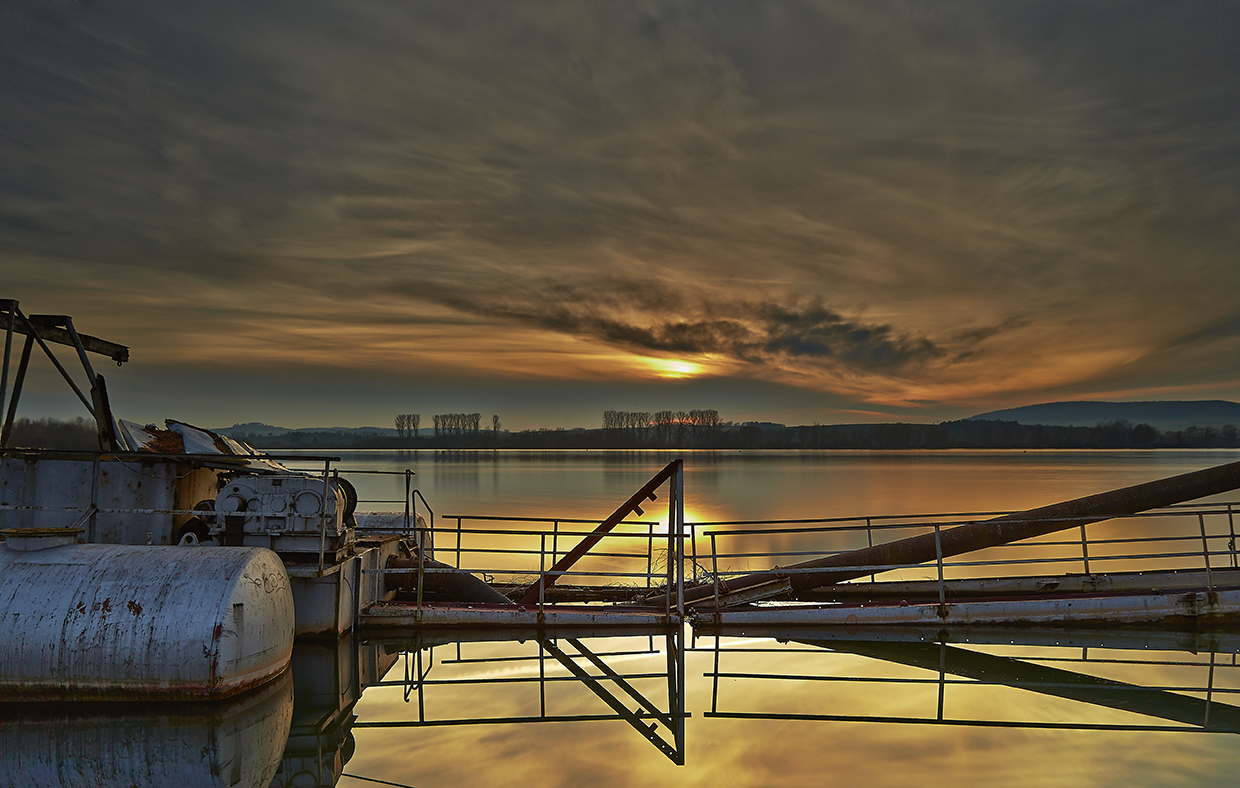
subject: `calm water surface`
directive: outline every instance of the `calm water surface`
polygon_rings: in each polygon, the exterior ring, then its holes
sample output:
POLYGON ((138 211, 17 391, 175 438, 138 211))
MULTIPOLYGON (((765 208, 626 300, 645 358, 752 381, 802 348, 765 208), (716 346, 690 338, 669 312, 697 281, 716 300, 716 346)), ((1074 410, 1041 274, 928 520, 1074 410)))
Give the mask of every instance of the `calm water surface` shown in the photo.
MULTIPOLYGON (((1056 646, 1052 640, 1027 644, 968 644, 958 647, 1012 663, 982 664, 1002 677, 1042 678, 1043 687, 981 686, 971 673, 945 674, 940 696, 939 673, 916 662, 922 657, 832 648, 831 644, 723 637, 717 657, 713 637, 688 643, 684 767, 678 767, 625 721, 355 729, 357 749, 345 772, 414 785, 629 785, 678 782, 687 785, 909 785, 933 781, 961 785, 1234 785, 1240 772, 1240 733, 1170 731, 1205 713, 1206 692, 1177 692, 1198 702, 1187 710, 1166 698, 1065 697, 1054 686, 1094 678, 1157 688, 1211 688, 1216 725, 1240 686, 1232 653, 1193 653, 1141 643, 1139 637, 1113 645, 1104 641, 1056 646), (1070 672, 1039 676, 1037 668, 1070 672), (1122 710, 1135 704, 1149 714, 1122 710)), ((944 452, 560 452, 342 453, 343 467, 411 470, 438 514, 491 514, 602 518, 673 457, 685 458, 686 520, 715 521, 1025 509, 1240 459, 1236 451, 952 451, 944 452)), ((605 714, 611 710, 579 682, 548 683, 540 698, 538 684, 436 684, 423 687, 423 718, 519 717, 546 714, 605 714)), ((429 681, 538 676, 536 642, 438 646, 429 681)), ((355 708, 361 721, 418 720, 416 692, 406 703, 402 688, 374 687, 355 708)), ((607 660, 617 671, 640 674, 666 672, 665 644, 655 639, 655 655, 621 655, 607 660)), ((647 639, 586 641, 597 652, 645 650, 647 639)), ((664 678, 633 681, 667 709, 664 678)), ((364 481, 375 498, 399 491, 395 479, 364 481)), ((554 661, 544 675, 568 676, 554 661)))
MULTIPOLYGON (((213 709, 198 714, 15 720, 0 726, 6 772, 0 784, 233 785, 289 785, 379 785, 359 777, 427 788, 462 786, 707 785, 715 786, 1100 785, 1154 786, 1235 785, 1240 771, 1240 668, 1235 667, 1236 635, 1200 640, 1151 633, 1083 634, 1073 639, 1036 632, 947 646, 914 642, 848 642, 820 632, 782 632, 777 639, 733 632, 717 639, 687 634, 493 642, 472 635, 463 642, 399 642, 298 646, 292 686, 276 686, 232 711, 213 709), (664 724, 619 719, 600 691, 635 709, 643 698, 653 713, 684 712, 683 737, 664 724), (594 685, 576 681, 556 651, 611 677, 594 685), (684 648, 684 684, 667 655, 684 648)), ((344 470, 415 470, 416 485, 435 509, 438 525, 449 515, 499 515, 602 519, 673 457, 685 458, 686 519, 696 522, 1025 509, 1240 459, 1236 451, 1064 452, 742 452, 349 452, 335 452, 344 470)), ((400 499, 403 477, 351 475, 362 499, 400 499)), ((397 504, 373 503, 360 508, 395 509, 397 504)))

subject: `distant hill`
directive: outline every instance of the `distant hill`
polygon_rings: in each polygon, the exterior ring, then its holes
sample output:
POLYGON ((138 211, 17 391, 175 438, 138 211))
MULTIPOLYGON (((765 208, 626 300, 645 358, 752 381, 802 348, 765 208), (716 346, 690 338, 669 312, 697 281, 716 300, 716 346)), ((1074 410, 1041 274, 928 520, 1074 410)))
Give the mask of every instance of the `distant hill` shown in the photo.
POLYGON ((1057 426, 1093 426, 1127 420, 1131 425, 1148 424, 1161 431, 1181 431, 1193 426, 1220 428, 1228 424, 1240 427, 1240 403, 1218 400, 1201 401, 1149 401, 1127 402, 1081 401, 1048 403, 1001 410, 971 416, 968 420, 1003 421, 1014 421, 1021 424, 1057 426))

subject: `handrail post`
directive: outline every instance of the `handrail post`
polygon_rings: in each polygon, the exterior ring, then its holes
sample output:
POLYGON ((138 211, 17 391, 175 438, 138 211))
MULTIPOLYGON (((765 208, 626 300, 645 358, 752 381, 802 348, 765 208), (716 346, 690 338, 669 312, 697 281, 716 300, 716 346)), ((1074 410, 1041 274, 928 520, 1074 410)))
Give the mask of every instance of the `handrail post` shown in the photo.
POLYGON ((320 542, 318 561, 318 571, 321 576, 324 567, 325 543, 326 536, 328 512, 328 502, 330 491, 330 470, 331 459, 325 459, 324 464, 322 508, 320 542))
POLYGON ((1204 514, 1198 513, 1199 524, 1203 547, 1203 554, 1210 602, 1213 604, 1217 597, 1212 581, 1210 558, 1207 536, 1204 521, 1204 514))
POLYGON ((715 610, 718 611, 720 604, 720 587, 721 581, 719 575, 717 556, 716 539, 716 534, 713 532, 710 533, 712 560, 713 578, 715 610))
POLYGON ((416 541, 418 548, 418 570, 416 604, 415 613, 415 620, 420 624, 423 603, 425 567, 425 540, 422 528, 417 527, 418 537, 416 541))
POLYGON ((691 561, 693 569, 693 584, 697 586, 698 580, 698 559, 696 545, 696 523, 688 523, 691 555, 691 561))
POLYGON ((1230 536, 1228 545, 1231 555, 1231 563, 1233 568, 1237 568, 1237 558, 1236 535, 1234 521, 1233 505, 1228 502, 1227 507, 1229 526, 1229 532, 1230 536))
POLYGON ((651 588, 653 569, 653 523, 648 526, 648 548, 646 580, 646 589, 651 588))
POLYGON ((539 622, 543 624, 544 618, 545 589, 546 585, 543 581, 545 577, 546 567, 545 557, 546 537, 546 533, 540 534, 540 573, 538 609, 539 609, 539 622))
POLYGON ((683 621, 684 617, 684 508, 684 464, 678 464, 672 479, 673 487, 673 498, 676 558, 676 584, 677 612, 679 620, 683 621))
POLYGON ((404 525, 404 538, 408 539, 410 535, 411 525, 412 504, 411 497, 411 469, 405 468, 405 492, 404 496, 405 502, 404 525))
POLYGON ((415 498, 420 498, 429 515, 429 525, 425 528, 417 528, 416 503, 412 511, 413 527, 414 532, 420 534, 419 550, 425 549, 433 561, 434 553, 435 515, 425 498, 418 489, 414 488, 411 494, 411 501, 415 498))
POLYGON ((1090 573, 1086 531, 1086 527, 1083 523, 1080 528, 1084 573, 1089 576, 1090 573))
POLYGON ((947 612, 945 594, 943 556, 940 528, 939 524, 934 524, 934 531, 938 580, 939 607, 938 614, 939 618, 947 618, 947 612))
POLYGON ((462 517, 457 515, 456 542, 456 568, 461 569, 462 529, 462 517))
MULTIPOLYGON (((668 535, 665 556, 666 569, 665 584, 665 602, 664 607, 670 623, 672 597, 674 580, 674 539, 673 535, 674 525, 669 512, 668 535)), ((669 497, 674 499, 669 503, 669 507, 674 506, 674 501, 675 496, 673 487, 673 492, 669 497)))
MULTIPOLYGON (((867 517, 866 520, 866 527, 868 548, 869 547, 873 548, 872 525, 871 518, 867 517)), ((876 582, 876 575, 871 572, 871 582, 876 582)))

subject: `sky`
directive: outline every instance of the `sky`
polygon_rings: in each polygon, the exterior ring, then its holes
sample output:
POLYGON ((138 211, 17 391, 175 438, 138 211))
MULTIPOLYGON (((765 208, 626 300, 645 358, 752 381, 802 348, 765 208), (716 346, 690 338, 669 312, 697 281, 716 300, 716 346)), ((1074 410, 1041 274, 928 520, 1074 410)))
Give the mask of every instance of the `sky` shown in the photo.
MULTIPOLYGON (((861 2, 405 2, 401 0, 225 0, 204 4, 109 0, 8 0, 0 5, 0 293, 29 313, 71 314, 79 331, 131 346, 131 361, 119 370, 100 358, 117 416, 143 422, 172 418, 213 427, 255 421, 282 426, 391 426, 396 413, 495 412, 507 428, 600 426, 602 410, 717 409, 724 420, 796 423, 935 422, 1006 407, 1062 400, 1240 399, 1240 3, 1228 2, 861 2)), ((85 414, 45 358, 34 366, 18 415, 67 417, 85 414)))

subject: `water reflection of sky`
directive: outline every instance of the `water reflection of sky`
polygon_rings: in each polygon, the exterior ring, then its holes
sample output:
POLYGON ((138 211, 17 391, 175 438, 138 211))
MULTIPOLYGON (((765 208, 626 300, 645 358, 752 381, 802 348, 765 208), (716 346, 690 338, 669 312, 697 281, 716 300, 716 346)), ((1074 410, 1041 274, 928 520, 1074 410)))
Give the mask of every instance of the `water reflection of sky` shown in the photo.
MULTIPOLYGON (((596 718, 614 714, 598 697, 549 656, 540 664, 537 640, 456 643, 446 634, 432 650, 421 650, 423 687, 410 683, 400 642, 298 643, 291 684, 286 678, 255 694, 228 702, 157 709, 6 708, 0 727, 1 785, 233 785, 272 786, 370 784, 341 773, 412 786, 626 785, 675 782, 688 785, 910 785, 932 780, 961 786, 1024 785, 1231 785, 1240 762, 1240 671, 1234 661, 1240 635, 1222 637, 1227 653, 1172 648, 1166 632, 1088 634, 1089 646, 1049 645, 1062 635, 1035 631, 1011 632, 1011 644, 983 632, 977 642, 941 645, 893 636, 881 641, 850 641, 837 630, 799 630, 772 637, 686 638, 684 762, 678 767, 624 720, 596 718), (540 717, 588 717, 586 721, 522 722, 540 717), (1127 695, 1106 682, 1136 685, 1127 695), (1031 672, 1041 685, 1013 678, 1031 672), (1226 732, 1200 732, 1208 724, 1226 732)), ((663 712, 675 711, 668 678, 668 638, 652 635, 586 638, 580 643, 663 712)), ((570 652, 569 634, 560 633, 551 646, 570 652)), ((636 705, 609 683, 614 695, 636 705)))
MULTIPOLYGON (((337 451, 343 468, 392 471, 415 470, 415 483, 439 514, 499 514, 550 517, 603 517, 673 458, 684 458, 686 507, 705 521, 1025 509, 1240 459, 1238 450, 1134 451, 978 451, 856 452, 851 451, 757 452, 576 451, 566 452, 487 451, 337 451)), ((363 499, 401 499, 403 492, 403 477, 351 477, 363 499)), ((391 509, 386 503, 372 508, 391 509)))
MULTIPOLYGON (((704 674, 713 671, 712 639, 698 639, 699 650, 689 654, 685 768, 676 767, 622 722, 580 723, 357 731, 358 750, 348 772, 422 786, 467 784, 510 785, 628 785, 670 780, 689 785, 910 785, 932 779, 958 785, 1230 785, 1240 761, 1240 738, 1234 733, 981 727, 994 721, 1039 725, 1189 728, 1181 723, 1010 687, 986 687, 963 681, 947 684, 942 712, 948 721, 980 721, 978 725, 936 725, 939 692, 935 673, 864 657, 763 639, 727 640, 719 670, 806 677, 786 680, 724 679, 718 688, 717 708, 734 713, 789 715, 839 715, 871 718, 870 722, 781 719, 721 719, 707 716, 715 688, 704 674), (860 678, 923 680, 929 684, 869 684, 860 678), (890 719, 927 719, 927 724, 897 724, 890 719)), ((1089 662, 1081 664, 1081 649, 1016 646, 970 649, 979 653, 1021 657, 1085 674, 1155 686, 1205 687, 1208 655, 1092 648, 1089 662), (1194 662, 1190 667, 1163 665, 1159 662, 1194 662)), ((428 689, 427 714, 536 715, 539 709, 535 690, 487 692, 445 686, 428 689)), ((408 719, 412 711, 393 687, 369 692, 356 710, 362 719, 408 719)), ((564 685, 548 693, 547 706, 556 714, 597 713, 604 707, 580 686, 564 685)), ((1218 689, 1238 687, 1227 655, 1215 670, 1215 703, 1235 702, 1235 695, 1220 697, 1218 689)), ((514 645, 466 644, 465 654, 502 657, 532 650, 514 645)), ((443 664, 441 678, 492 675, 489 668, 470 665, 457 671, 443 664)), ((624 669, 658 668, 659 657, 628 659, 624 669)))
MULTIPOLYGON (((677 768, 622 722, 400 730, 359 730, 359 748, 348 771, 422 786, 463 783, 509 785, 633 784, 675 780, 687 785, 802 785, 807 784, 906 785, 941 779, 957 786, 1006 783, 1048 785, 1230 785, 1240 757, 1240 740, 1229 734, 1181 734, 1108 730, 1090 731, 705 718, 713 687, 702 675, 713 668, 710 655, 692 651, 688 656, 686 767, 677 768)), ((689 522, 935 512, 1009 510, 1033 507, 1235 460, 1237 452, 912 452, 686 453, 686 518, 689 522)), ((503 452, 442 462, 428 455, 346 457, 389 469, 413 462, 421 488, 442 512, 603 517, 671 458, 661 452, 545 453, 506 456, 503 452)), ((845 682, 721 680, 719 694, 749 712, 935 717, 938 687, 919 684, 877 685, 845 682)), ((946 688, 944 711, 957 719, 1130 725, 1140 715, 1005 687, 985 688, 954 683, 946 688)), ((907 677, 925 672, 851 655, 806 653, 768 641, 775 653, 731 655, 739 671, 907 677)), ((1205 681, 1202 667, 1105 664, 1089 666, 1101 676, 1162 686, 1205 681)), ((512 692, 488 701, 464 688, 448 691, 439 703, 481 715, 486 711, 537 712, 537 698, 512 692)), ((357 709, 362 718, 383 718, 408 711, 398 693, 386 688, 369 693, 357 709)), ((589 694, 558 687, 548 695, 562 713, 599 711, 600 702, 589 694)), ((1060 658, 1080 657, 1081 649, 1059 649, 1060 658)), ((647 511, 663 521, 661 506, 647 511)))

